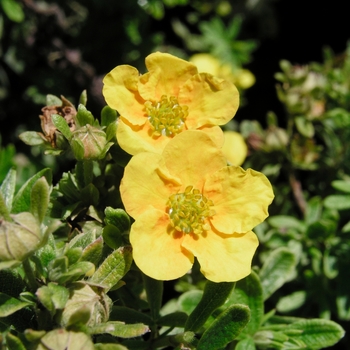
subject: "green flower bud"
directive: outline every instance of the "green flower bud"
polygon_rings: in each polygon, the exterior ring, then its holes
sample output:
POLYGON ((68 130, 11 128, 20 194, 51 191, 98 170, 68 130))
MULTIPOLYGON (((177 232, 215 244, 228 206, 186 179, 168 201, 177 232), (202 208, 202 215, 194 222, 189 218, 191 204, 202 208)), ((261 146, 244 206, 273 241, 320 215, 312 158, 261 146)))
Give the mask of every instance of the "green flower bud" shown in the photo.
POLYGON ((88 124, 84 126, 73 132, 73 136, 71 141, 71 145, 75 156, 78 160, 93 160, 102 159, 105 155, 112 143, 108 143, 107 141, 105 132, 88 124))
POLYGON ((22 261, 40 247, 44 238, 41 232, 37 219, 29 212, 23 212, 15 215, 11 215, 12 221, 0 221, 0 248, 0 261, 8 261, 13 260, 22 261))

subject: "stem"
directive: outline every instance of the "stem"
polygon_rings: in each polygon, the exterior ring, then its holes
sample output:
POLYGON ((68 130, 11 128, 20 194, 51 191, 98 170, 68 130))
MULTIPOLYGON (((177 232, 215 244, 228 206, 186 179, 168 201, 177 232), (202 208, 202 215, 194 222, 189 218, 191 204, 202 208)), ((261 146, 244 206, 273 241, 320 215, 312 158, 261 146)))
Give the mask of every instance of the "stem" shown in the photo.
POLYGON ((299 208, 303 215, 304 216, 305 216, 306 208, 306 202, 302 191, 302 187, 300 181, 296 179, 294 173, 290 173, 289 176, 289 180, 292 190, 294 197, 299 208))
POLYGON ((31 290, 35 292, 37 290, 38 286, 35 276, 34 272, 30 263, 29 259, 27 257, 22 263, 23 268, 25 273, 26 279, 27 277, 28 284, 31 290))

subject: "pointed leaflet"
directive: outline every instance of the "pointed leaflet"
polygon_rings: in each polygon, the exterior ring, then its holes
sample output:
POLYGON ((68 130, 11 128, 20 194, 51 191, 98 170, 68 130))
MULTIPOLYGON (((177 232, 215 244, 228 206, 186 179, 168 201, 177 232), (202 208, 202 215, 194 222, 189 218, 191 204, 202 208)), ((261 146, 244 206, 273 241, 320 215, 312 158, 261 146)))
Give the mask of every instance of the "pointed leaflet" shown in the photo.
POLYGON ((15 196, 13 201, 12 212, 13 213, 18 213, 26 211, 30 211, 30 200, 32 188, 35 182, 43 176, 45 176, 46 179, 49 184, 51 184, 52 178, 52 173, 50 168, 46 168, 40 171, 28 180, 27 181, 20 189, 15 196))

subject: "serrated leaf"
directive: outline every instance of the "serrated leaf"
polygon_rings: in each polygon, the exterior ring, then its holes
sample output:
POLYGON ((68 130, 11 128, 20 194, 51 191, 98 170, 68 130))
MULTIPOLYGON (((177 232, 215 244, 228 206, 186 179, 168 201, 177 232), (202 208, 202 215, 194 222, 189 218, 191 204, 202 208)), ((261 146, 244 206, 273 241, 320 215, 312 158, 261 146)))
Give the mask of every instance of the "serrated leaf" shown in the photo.
POLYGON ((189 316, 185 325, 185 331, 192 331, 194 332, 204 325, 206 321, 212 313, 215 310, 222 305, 223 305, 226 300, 231 292, 234 286, 235 282, 224 282, 218 283, 207 281, 202 298, 199 303, 193 311, 189 316))
POLYGON ((233 341, 239 335, 249 322, 250 318, 250 312, 249 308, 245 305, 238 304, 236 305, 232 305, 219 315, 216 319, 211 325, 203 334, 201 338, 198 343, 197 350, 215 350, 220 349, 224 347, 229 343, 233 341))
POLYGON ((120 248, 116 250, 107 257, 99 267, 89 281, 100 285, 104 287, 106 292, 119 282, 119 281, 127 272, 130 268, 132 261, 132 250, 130 246, 126 246, 120 248))
MULTIPOLYGON (((8 212, 11 212, 13 199, 15 191, 16 185, 16 170, 12 168, 8 172, 6 176, 1 185, 0 189, 2 196, 4 200, 4 203, 6 207, 8 212)), ((2 211, 0 208, 0 215, 2 211)))
POLYGON ((278 289, 287 281, 294 269, 296 264, 296 258, 293 252, 284 247, 282 247, 273 251, 269 255, 262 267, 259 274, 263 290, 263 297, 265 301, 267 299, 278 289))
POLYGON ((14 313, 19 310, 24 308, 31 304, 30 303, 21 301, 4 293, 0 293, 0 317, 6 317, 14 313))
POLYGON ((36 350, 45 350, 49 349, 62 350, 94 350, 94 345, 91 339, 87 334, 79 332, 74 332, 68 331, 64 329, 56 329, 51 331, 46 334, 41 338, 36 350))
POLYGON ((70 129, 66 120, 61 116, 57 114, 53 114, 52 116, 51 114, 52 121, 55 126, 63 135, 67 140, 71 140, 72 136, 72 133, 70 129))
POLYGON ((327 197, 326 197, 324 201, 324 205, 326 208, 340 210, 345 210, 350 208, 350 195, 331 195, 327 197))
POLYGON ((110 334, 117 337, 124 338, 131 338, 135 337, 140 336, 150 331, 149 327, 143 324, 125 324, 121 322, 115 321, 111 321, 109 322, 103 323, 93 327, 90 327, 89 330, 90 334, 101 334, 105 333, 110 334))
POLYGON ((243 304, 248 306, 250 310, 251 315, 251 319, 249 323, 242 333, 249 334, 253 336, 259 328, 264 314, 264 310, 263 293, 261 284, 258 276, 253 270, 250 275, 243 279, 237 282, 234 290, 230 297, 229 302, 237 304, 243 304))
POLYGON ((50 185, 52 181, 52 172, 50 168, 47 168, 40 171, 29 179, 26 182, 20 189, 15 196, 13 202, 12 209, 12 213, 18 213, 27 211, 30 211, 30 201, 31 191, 34 184, 39 179, 44 176, 50 185))
POLYGON ((42 223, 46 214, 47 209, 49 204, 50 196, 50 187, 45 177, 41 177, 34 183, 32 188, 30 200, 30 210, 32 214, 36 217, 39 223, 42 223))

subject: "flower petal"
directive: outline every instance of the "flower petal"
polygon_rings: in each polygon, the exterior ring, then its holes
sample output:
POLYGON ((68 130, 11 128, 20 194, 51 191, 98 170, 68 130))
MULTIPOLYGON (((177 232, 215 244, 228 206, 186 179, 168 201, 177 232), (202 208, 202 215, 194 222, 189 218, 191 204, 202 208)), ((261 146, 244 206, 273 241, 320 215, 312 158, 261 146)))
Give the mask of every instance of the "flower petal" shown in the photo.
POLYGON ((172 141, 168 143, 163 152, 163 156, 166 166, 171 174, 181 179, 182 184, 185 186, 191 185, 201 190, 206 176, 220 169, 226 165, 226 160, 221 151, 210 137, 209 135, 202 131, 194 130, 187 130, 174 137, 172 141))
POLYGON ((123 150, 132 155, 134 155, 144 151, 148 152, 161 153, 165 146, 171 139, 171 138, 162 135, 158 137, 152 137, 150 128, 148 122, 144 125, 140 126, 132 125, 125 119, 121 117, 118 123, 117 133, 117 137, 118 143, 123 150))
POLYGON ((131 227, 130 237, 130 241, 133 248, 133 257, 136 264, 142 272, 151 277, 158 280, 170 280, 178 278, 187 273, 192 267, 194 260, 194 256, 185 249, 180 246, 183 239, 183 234, 175 231, 170 225, 169 216, 165 213, 152 208, 140 215, 131 227))
POLYGON ((140 81, 139 90, 142 97, 146 100, 159 101, 162 95, 173 96, 177 96, 181 87, 189 78, 197 73, 197 69, 195 65, 189 62, 169 54, 157 52, 147 56, 145 61, 148 72, 140 77, 140 81))
POLYGON ((118 111, 120 115, 127 119, 134 125, 143 125, 147 119, 144 110, 144 101, 141 97, 138 91, 138 85, 139 73, 137 69, 128 65, 120 65, 107 74, 103 80, 104 85, 102 91, 107 104, 112 108, 118 111))
POLYGON ((198 128, 204 125, 223 125, 233 118, 239 106, 239 94, 235 85, 225 80, 217 78, 207 73, 202 73, 195 75, 182 86, 178 96, 178 101, 180 105, 187 105, 189 114, 186 120, 186 124, 189 129, 193 129, 198 128))
POLYGON ((179 180, 169 174, 162 161, 160 155, 153 153, 148 153, 144 152, 134 156, 129 162, 124 171, 124 175, 120 187, 120 192, 126 211, 136 220, 141 213, 147 210, 151 206, 164 212, 166 209, 166 203, 171 194, 176 193, 180 187, 179 180))
POLYGON ((214 202, 214 209, 216 213, 210 220, 215 229, 223 233, 230 234, 234 232, 241 233, 249 231, 264 220, 268 215, 268 206, 272 201, 274 197, 272 187, 266 176, 259 172, 249 169, 246 171, 239 167, 233 166, 229 166, 223 168, 210 176, 204 185, 203 194, 214 202))
POLYGON ((213 141, 214 141, 218 148, 222 148, 224 143, 224 134, 220 126, 204 126, 198 129, 204 132, 210 136, 213 141))
POLYGON ((224 131, 224 143, 222 149, 227 159, 230 164, 238 166, 242 164, 246 158, 248 150, 247 145, 243 137, 240 133, 233 131, 224 131))
POLYGON ((240 280, 250 274, 251 270, 251 265, 252 259, 258 245, 258 240, 255 234, 251 231, 241 234, 237 234, 225 235, 208 231, 205 236, 185 235, 182 245, 185 249, 191 252, 198 260, 201 267, 201 271, 206 278, 214 282, 231 282, 240 280))

